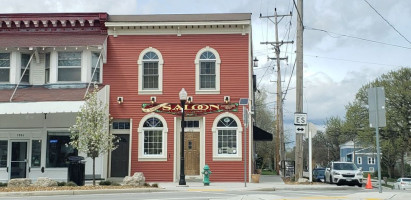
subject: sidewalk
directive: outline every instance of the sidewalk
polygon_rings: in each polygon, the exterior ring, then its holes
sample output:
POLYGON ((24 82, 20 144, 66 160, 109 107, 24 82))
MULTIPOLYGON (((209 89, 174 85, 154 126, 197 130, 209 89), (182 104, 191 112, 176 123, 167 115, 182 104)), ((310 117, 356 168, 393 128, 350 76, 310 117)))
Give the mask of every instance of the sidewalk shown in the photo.
MULTIPOLYGON (((303 190, 350 190, 354 187, 346 186, 340 186, 328 184, 309 184, 305 185, 299 184, 285 184, 280 176, 272 176, 261 176, 260 183, 246 183, 246 187, 244 182, 211 182, 210 186, 206 186, 201 182, 192 182, 188 181, 185 186, 179 186, 177 182, 159 182, 159 188, 142 188, 120 189, 89 190, 64 190, 23 192, 0 192, 0 197, 25 196, 40 196, 63 195, 97 194, 120 193, 140 193, 149 192, 172 191, 269 191, 288 190, 292 191, 303 190)), ((87 180, 86 185, 92 184, 87 180)), ((374 192, 371 189, 370 192, 374 192)))
POLYGON ((162 182, 158 183, 160 188, 167 190, 176 191, 267 191, 290 190, 345 190, 353 188, 328 184, 320 184, 322 183, 314 184, 309 184, 305 185, 301 184, 285 184, 280 176, 274 175, 266 175, 260 177, 260 183, 246 183, 246 187, 244 182, 211 182, 209 186, 204 186, 202 182, 187 182, 185 186, 179 186, 178 183, 168 182, 162 182))

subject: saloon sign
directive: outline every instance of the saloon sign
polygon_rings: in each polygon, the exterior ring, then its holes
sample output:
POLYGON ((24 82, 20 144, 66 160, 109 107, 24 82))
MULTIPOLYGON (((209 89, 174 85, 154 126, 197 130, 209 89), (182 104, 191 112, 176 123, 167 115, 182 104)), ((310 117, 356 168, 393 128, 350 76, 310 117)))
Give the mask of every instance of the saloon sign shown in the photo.
MULTIPOLYGON (((188 116, 193 116, 211 113, 223 112, 227 111, 236 112, 238 111, 238 103, 235 103, 231 104, 186 104, 185 107, 185 115, 188 116)), ((177 115, 181 115, 182 111, 182 108, 180 104, 176 103, 164 103, 160 104, 142 104, 142 111, 144 112, 148 112, 167 113, 177 115)))

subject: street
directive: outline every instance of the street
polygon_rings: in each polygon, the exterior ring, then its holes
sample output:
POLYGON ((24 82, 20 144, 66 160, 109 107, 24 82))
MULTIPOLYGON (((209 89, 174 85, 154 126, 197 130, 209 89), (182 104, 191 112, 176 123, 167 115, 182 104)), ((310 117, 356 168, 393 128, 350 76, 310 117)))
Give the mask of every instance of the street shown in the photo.
POLYGON ((370 190, 366 190, 362 188, 353 187, 349 189, 339 190, 303 190, 293 191, 289 190, 271 191, 228 191, 216 189, 188 189, 185 191, 166 191, 162 192, 140 193, 108 194, 75 195, 42 196, 10 197, 0 197, 0 200, 7 200, 11 199, 16 200, 53 200, 57 199, 62 200, 78 200, 82 199, 93 200, 107 200, 111 199, 132 200, 140 200, 138 199, 153 200, 161 199, 170 200, 186 200, 191 199, 195 200, 224 199, 255 199, 286 200, 307 199, 314 200, 319 199, 323 200, 330 199, 358 199, 362 200, 391 199, 408 199, 411 195, 411 191, 407 191, 389 190, 385 191, 380 195, 376 189, 370 190))

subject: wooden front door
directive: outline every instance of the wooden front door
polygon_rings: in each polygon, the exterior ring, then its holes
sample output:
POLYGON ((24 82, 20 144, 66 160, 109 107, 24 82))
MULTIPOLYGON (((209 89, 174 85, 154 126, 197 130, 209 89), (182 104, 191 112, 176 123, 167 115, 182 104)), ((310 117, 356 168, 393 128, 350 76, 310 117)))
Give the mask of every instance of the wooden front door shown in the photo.
POLYGON ((198 132, 186 132, 185 135, 184 155, 185 159, 185 175, 200 175, 200 133, 198 132))

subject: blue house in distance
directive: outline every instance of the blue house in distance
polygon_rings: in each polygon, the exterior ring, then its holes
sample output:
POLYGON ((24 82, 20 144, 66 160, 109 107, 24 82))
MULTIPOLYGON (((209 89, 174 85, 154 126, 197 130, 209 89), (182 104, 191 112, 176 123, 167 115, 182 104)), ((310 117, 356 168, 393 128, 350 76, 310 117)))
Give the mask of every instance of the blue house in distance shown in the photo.
POLYGON ((353 160, 357 167, 361 167, 364 172, 374 172, 378 170, 377 157, 377 153, 376 153, 374 148, 370 147, 363 147, 357 144, 355 146, 355 150, 354 147, 354 143, 352 140, 340 145, 340 161, 347 162, 353 162, 353 160))

